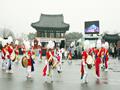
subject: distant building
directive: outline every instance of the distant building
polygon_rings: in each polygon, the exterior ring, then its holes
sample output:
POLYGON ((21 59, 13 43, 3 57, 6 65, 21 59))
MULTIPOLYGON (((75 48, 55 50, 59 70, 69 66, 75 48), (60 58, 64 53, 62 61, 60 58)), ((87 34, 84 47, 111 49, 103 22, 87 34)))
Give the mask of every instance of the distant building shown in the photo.
POLYGON ((31 24, 31 25, 35 30, 36 28, 37 34, 37 38, 42 44, 42 46, 44 42, 44 44, 50 40, 57 42, 55 43, 59 43, 62 41, 60 40, 65 40, 65 34, 67 30, 68 32, 69 28, 69 24, 64 23, 64 18, 62 14, 56 15, 51 15, 41 14, 40 19, 40 20, 31 24))
POLYGON ((117 44, 117 43, 120 39, 120 38, 119 34, 105 34, 103 37, 104 40, 110 43, 114 43, 117 44))

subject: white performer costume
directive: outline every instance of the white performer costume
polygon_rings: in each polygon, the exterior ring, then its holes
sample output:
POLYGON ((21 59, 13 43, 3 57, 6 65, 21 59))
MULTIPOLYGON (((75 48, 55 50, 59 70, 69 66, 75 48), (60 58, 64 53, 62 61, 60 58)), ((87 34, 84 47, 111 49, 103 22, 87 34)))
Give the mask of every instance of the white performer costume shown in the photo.
POLYGON ((54 78, 53 80, 53 75, 54 61, 53 59, 54 55, 54 51, 52 50, 54 47, 54 43, 55 42, 49 41, 47 47, 46 56, 45 65, 43 69, 43 76, 45 80, 45 82, 49 81, 46 79, 50 78, 50 81, 53 82, 54 78))
POLYGON ((8 39, 7 52, 7 71, 5 72, 9 73, 13 73, 13 62, 15 59, 15 54, 14 49, 12 45, 13 40, 11 36, 9 36, 8 39))
POLYGON ((82 52, 82 56, 81 67, 81 79, 82 83, 86 83, 87 82, 88 70, 86 61, 87 57, 88 56, 87 51, 89 48, 89 41, 85 41, 84 44, 84 50, 86 50, 82 52))
POLYGON ((5 70, 7 69, 7 56, 6 58, 7 52, 6 48, 7 40, 3 39, 2 44, 1 56, 2 60, 2 69, 5 70))
POLYGON ((58 73, 60 73, 62 72, 62 56, 63 50, 61 48, 59 51, 58 49, 57 56, 57 61, 58 59, 57 63, 58 61, 57 68, 58 73))

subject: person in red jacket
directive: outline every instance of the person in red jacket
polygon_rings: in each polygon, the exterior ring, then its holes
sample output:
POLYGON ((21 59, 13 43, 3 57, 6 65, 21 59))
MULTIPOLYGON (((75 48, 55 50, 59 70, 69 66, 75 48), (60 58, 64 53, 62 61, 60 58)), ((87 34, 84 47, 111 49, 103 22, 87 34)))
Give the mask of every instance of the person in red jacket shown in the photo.
POLYGON ((23 55, 27 54, 26 53, 26 50, 25 45, 23 45, 22 50, 23 55))
POLYGON ((87 51, 83 51, 82 54, 81 69, 81 77, 82 83, 86 83, 87 81, 87 74, 88 76, 87 69, 87 65, 86 60, 88 55, 87 51))
POLYGON ((105 46, 104 53, 104 59, 105 71, 108 71, 108 66, 109 54, 108 50, 109 46, 108 42, 105 42, 105 46))
POLYGON ((41 63, 42 59, 42 47, 39 47, 39 60, 41 63))
POLYGON ((34 63, 35 63, 32 57, 34 54, 34 52, 30 49, 27 54, 28 58, 27 56, 28 60, 27 73, 27 78, 31 78, 32 76, 32 72, 34 72, 34 63))
POLYGON ((8 51, 7 57, 8 61, 7 59, 7 65, 8 67, 6 72, 11 73, 13 73, 13 68, 12 70, 13 64, 12 60, 16 59, 15 58, 14 50, 12 45, 10 44, 8 44, 7 47, 7 53, 8 51))
POLYGON ((58 74, 62 73, 62 49, 58 50, 56 55, 54 56, 57 58, 56 63, 57 70, 58 74))
POLYGON ((95 66, 96 78, 99 79, 100 77, 100 67, 102 54, 101 44, 101 40, 98 40, 97 43, 97 49, 95 51, 95 66))
POLYGON ((5 44, 1 51, 2 63, 2 69, 5 70, 6 70, 6 63, 7 65, 6 56, 6 46, 5 44))
POLYGON ((82 83, 87 83, 88 81, 87 80, 88 72, 88 68, 86 60, 87 60, 89 49, 89 41, 85 41, 84 44, 84 51, 82 53, 81 68, 80 67, 81 79, 82 83))
POLYGON ((72 53, 73 52, 69 51, 68 56, 68 63, 71 64, 72 62, 72 53))
POLYGON ((101 58, 101 54, 102 50, 100 49, 96 49, 95 54, 96 52, 95 65, 95 70, 97 79, 101 78, 100 77, 100 70, 101 58))
POLYGON ((54 42, 50 41, 49 40, 47 47, 46 56, 45 65, 43 69, 43 76, 45 80, 45 82, 47 82, 47 78, 48 76, 51 80, 52 83, 53 81, 53 68, 55 67, 54 64, 54 58, 53 60, 54 54, 54 42))
POLYGON ((47 77, 50 77, 51 78, 51 82, 53 82, 53 73, 52 68, 54 67, 52 67, 54 63, 53 57, 54 53, 53 53, 52 49, 48 49, 46 52, 46 56, 45 65, 43 69, 43 76, 45 80, 45 83, 47 81, 47 77))
POLYGON ((17 62, 16 60, 17 64, 18 63, 20 59, 19 56, 19 49, 18 45, 15 45, 15 49, 14 49, 16 57, 17 62))

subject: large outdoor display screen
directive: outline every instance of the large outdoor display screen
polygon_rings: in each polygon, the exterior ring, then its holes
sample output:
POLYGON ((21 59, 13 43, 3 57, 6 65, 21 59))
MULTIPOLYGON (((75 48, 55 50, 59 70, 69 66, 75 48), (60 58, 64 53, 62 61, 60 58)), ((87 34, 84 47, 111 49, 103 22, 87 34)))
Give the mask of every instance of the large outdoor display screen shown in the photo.
POLYGON ((88 21, 86 22, 85 23, 85 34, 98 34, 100 32, 99 25, 99 21, 88 21))

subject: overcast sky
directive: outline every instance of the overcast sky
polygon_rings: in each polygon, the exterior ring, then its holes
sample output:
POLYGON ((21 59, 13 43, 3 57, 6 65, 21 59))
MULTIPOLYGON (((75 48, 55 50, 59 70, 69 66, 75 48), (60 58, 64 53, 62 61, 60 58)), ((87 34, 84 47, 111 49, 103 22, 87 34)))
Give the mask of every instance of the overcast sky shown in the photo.
POLYGON ((70 28, 69 31, 71 32, 75 31, 76 32, 84 32, 84 22, 87 21, 99 20, 100 22, 100 31, 102 32, 106 31, 110 33, 116 32, 120 32, 120 0, 0 0, 0 28, 8 28, 15 32, 20 33, 25 32, 23 33, 33 32, 36 30, 30 26, 32 22, 35 22, 39 20, 40 16, 41 13, 46 14, 63 14, 64 16, 64 22, 68 23, 70 24, 70 28))

